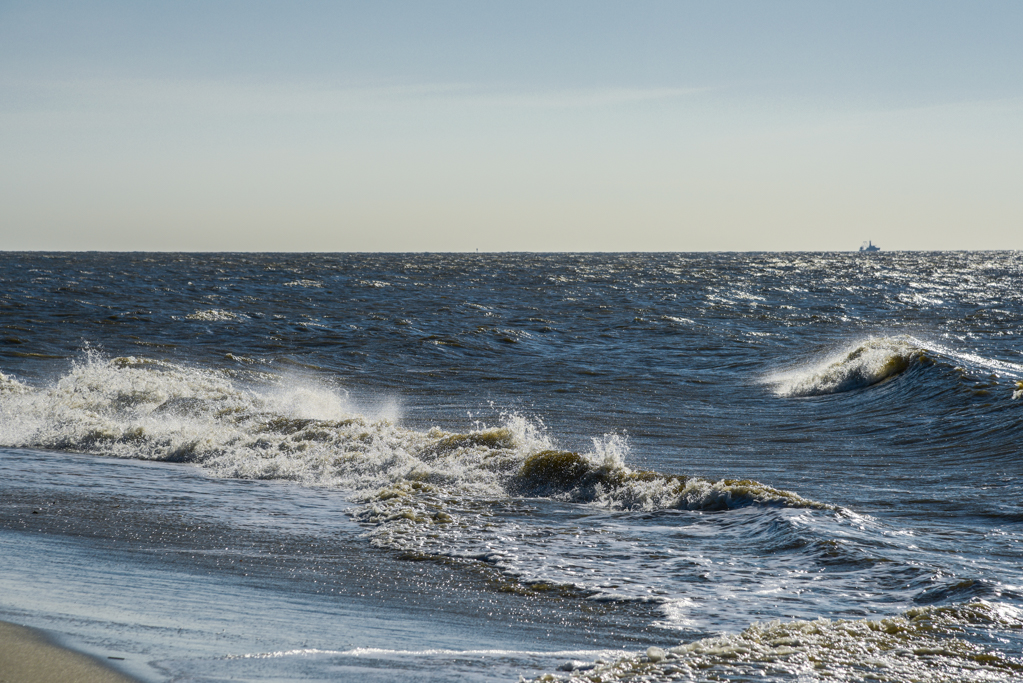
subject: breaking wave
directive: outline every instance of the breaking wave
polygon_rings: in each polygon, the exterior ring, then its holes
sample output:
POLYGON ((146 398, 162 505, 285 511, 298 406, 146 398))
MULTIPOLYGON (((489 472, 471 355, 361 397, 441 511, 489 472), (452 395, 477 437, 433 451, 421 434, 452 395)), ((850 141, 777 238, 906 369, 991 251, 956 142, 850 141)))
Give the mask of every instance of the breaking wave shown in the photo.
POLYGON ((735 634, 703 639, 668 649, 650 647, 645 653, 629 655, 610 661, 585 662, 571 661, 562 666, 569 674, 544 674, 535 681, 655 681, 778 680, 889 681, 970 682, 1006 680, 1023 676, 1023 659, 998 652, 999 639, 1008 634, 1018 634, 1023 624, 1018 608, 979 600, 957 605, 911 609, 897 616, 875 620, 826 620, 759 623, 735 634))
POLYGON ((785 397, 804 397, 825 395, 865 388, 891 379, 905 372, 913 363, 926 362, 925 350, 911 337, 873 337, 866 340, 857 342, 809 366, 772 374, 764 378, 764 382, 773 387, 776 394, 785 397))
POLYGON ((344 391, 310 382, 290 381, 274 374, 202 369, 137 357, 104 358, 91 351, 53 384, 36 390, 5 375, 0 376, 0 445, 61 450, 111 456, 196 464, 217 477, 288 480, 349 491, 358 499, 393 508, 398 501, 437 496, 467 498, 545 497, 618 509, 688 509, 723 510, 752 504, 820 508, 826 506, 751 480, 713 480, 632 470, 625 463, 628 447, 623 438, 612 436, 594 439, 591 452, 561 451, 542 427, 518 415, 505 416, 500 426, 455 433, 436 428, 421 431, 405 428, 387 416, 369 416, 350 403, 344 391))
POLYGON ((30 391, 28 387, 10 376, 0 372, 0 396, 7 394, 21 394, 30 391))
POLYGON ((961 352, 905 335, 889 337, 872 337, 852 343, 805 364, 766 375, 761 381, 772 388, 779 397, 808 397, 828 395, 858 390, 885 383, 919 368, 939 366, 952 373, 955 382, 974 389, 981 395, 987 395, 1003 376, 1013 382, 1012 400, 1018 399, 1022 392, 1023 365, 984 358, 975 354, 961 352))
POLYGON ((251 370, 213 370, 136 357, 105 358, 91 351, 49 386, 35 389, 6 376, 0 379, 0 446, 51 449, 116 457, 192 464, 217 477, 289 481, 341 491, 353 504, 348 514, 363 527, 370 545, 400 552, 409 559, 450 558, 459 561, 488 563, 506 578, 503 590, 535 592, 554 580, 557 590, 592 599, 649 600, 647 593, 622 587, 602 569, 585 580, 565 578, 560 568, 546 566, 543 531, 515 516, 539 498, 613 511, 699 510, 718 511, 749 507, 835 509, 753 480, 725 479, 716 481, 684 475, 632 470, 626 464, 629 444, 617 434, 592 439, 592 448, 581 452, 560 449, 541 424, 518 415, 504 415, 499 425, 461 432, 403 427, 391 415, 370 413, 353 404, 342 389, 251 370), (520 550, 508 553, 505 539, 522 535, 520 550))

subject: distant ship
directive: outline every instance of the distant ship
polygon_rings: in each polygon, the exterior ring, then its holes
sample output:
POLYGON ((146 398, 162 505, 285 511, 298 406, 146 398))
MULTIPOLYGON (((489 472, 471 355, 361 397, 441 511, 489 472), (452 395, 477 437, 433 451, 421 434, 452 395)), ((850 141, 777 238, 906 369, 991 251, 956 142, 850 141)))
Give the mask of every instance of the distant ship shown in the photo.
POLYGON ((881 250, 878 246, 872 244, 872 242, 868 241, 862 245, 859 249, 860 252, 876 252, 881 250))

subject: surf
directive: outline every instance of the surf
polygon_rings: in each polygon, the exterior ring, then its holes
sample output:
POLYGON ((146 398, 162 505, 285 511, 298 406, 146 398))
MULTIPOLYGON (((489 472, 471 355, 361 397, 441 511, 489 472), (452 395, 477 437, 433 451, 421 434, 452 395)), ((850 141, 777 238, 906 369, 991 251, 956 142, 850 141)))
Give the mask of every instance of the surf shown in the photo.
POLYGON ((911 337, 869 337, 813 358, 801 365, 766 375, 762 381, 773 389, 776 395, 783 397, 810 397, 841 393, 866 388, 892 379, 902 374, 914 364, 926 362, 925 350, 911 337))
POLYGON ((767 373, 759 381, 772 389, 776 396, 784 398, 803 398, 825 396, 868 389, 888 383, 919 370, 936 367, 947 376, 946 384, 973 384, 978 391, 998 385, 997 380, 1005 375, 1013 385, 1007 396, 1017 400, 1023 366, 1013 363, 985 358, 973 353, 959 351, 940 344, 925 341, 909 335, 894 335, 862 338, 811 356, 801 363, 767 373))
POLYGON ((46 449, 193 464, 218 477, 283 480, 344 490, 361 500, 388 501, 429 494, 496 499, 511 497, 545 497, 618 509, 729 509, 754 504, 806 507, 828 507, 752 480, 730 479, 712 481, 680 474, 634 471, 626 465, 628 440, 612 434, 592 439, 591 451, 563 451, 540 423, 516 414, 505 414, 500 425, 453 433, 437 427, 424 430, 406 428, 392 416, 370 415, 351 402, 342 390, 307 379, 300 381, 271 373, 202 368, 137 357, 106 358, 91 350, 48 387, 34 388, 5 375, 0 386, 0 445, 46 449))
POLYGON ((810 678, 843 681, 879 680, 884 681, 926 680, 943 683, 1003 680, 1023 675, 1023 659, 997 651, 1000 637, 1016 640, 1023 625, 1019 610, 1009 605, 979 600, 957 605, 915 608, 887 618, 851 620, 775 621, 757 623, 738 633, 701 639, 673 647, 650 647, 644 652, 587 663, 572 661, 561 668, 577 673, 563 677, 548 673, 533 680, 538 681, 569 680, 573 681, 688 680, 750 679, 775 681, 810 678))

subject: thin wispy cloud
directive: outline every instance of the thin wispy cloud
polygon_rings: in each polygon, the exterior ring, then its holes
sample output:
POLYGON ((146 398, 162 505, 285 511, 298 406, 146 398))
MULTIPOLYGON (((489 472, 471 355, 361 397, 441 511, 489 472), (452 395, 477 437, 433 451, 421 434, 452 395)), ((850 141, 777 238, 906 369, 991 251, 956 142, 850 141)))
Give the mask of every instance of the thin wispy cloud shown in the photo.
POLYGON ((518 87, 482 86, 470 83, 358 84, 293 83, 155 79, 9 80, 0 83, 6 95, 0 103, 0 108, 8 112, 72 112, 87 109, 97 110, 151 108, 183 110, 196 109, 222 113, 319 114, 367 108, 434 105, 443 106, 548 109, 602 107, 679 99, 710 91, 715 88, 649 87, 611 87, 530 89, 518 87))

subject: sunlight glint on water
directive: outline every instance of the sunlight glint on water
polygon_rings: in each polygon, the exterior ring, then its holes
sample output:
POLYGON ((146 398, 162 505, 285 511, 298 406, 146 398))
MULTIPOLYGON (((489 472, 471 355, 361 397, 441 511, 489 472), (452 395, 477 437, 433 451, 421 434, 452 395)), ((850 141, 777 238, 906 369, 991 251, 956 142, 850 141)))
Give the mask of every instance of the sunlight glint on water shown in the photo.
MULTIPOLYGON (((795 680, 810 674, 840 680, 1002 680, 1020 667, 1020 445, 1022 441, 1021 262, 1015 253, 992 254, 534 255, 5 255, 0 357, 0 444, 5 460, 3 532, 49 539, 104 537, 103 552, 67 541, 66 553, 101 552, 195 585, 254 581, 275 600, 302 603, 246 652, 212 646, 210 660, 195 660, 158 638, 145 646, 119 634, 125 652, 159 649, 161 661, 134 671, 151 678, 301 674, 304 681, 409 668, 435 680, 600 675, 602 680, 731 679, 795 680), (463 654, 445 664, 420 646, 416 617, 400 630, 385 615, 407 601, 424 604, 463 654), (113 480, 111 466, 144 461, 189 469, 221 487, 214 499, 164 469, 147 471, 163 500, 113 480), (333 639, 308 610, 330 614, 356 634, 359 616, 344 616, 340 595, 355 596, 384 620, 358 643, 333 639), (465 629, 500 633, 490 649, 458 641, 465 629)), ((33 606, 12 598, 0 608, 11 619, 102 642, 113 621, 75 627, 57 603, 33 606)), ((161 615, 159 596, 140 584, 133 597, 161 615)), ((235 592, 212 592, 229 610, 235 592)))

